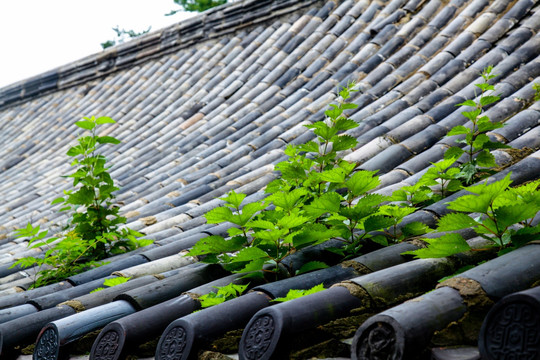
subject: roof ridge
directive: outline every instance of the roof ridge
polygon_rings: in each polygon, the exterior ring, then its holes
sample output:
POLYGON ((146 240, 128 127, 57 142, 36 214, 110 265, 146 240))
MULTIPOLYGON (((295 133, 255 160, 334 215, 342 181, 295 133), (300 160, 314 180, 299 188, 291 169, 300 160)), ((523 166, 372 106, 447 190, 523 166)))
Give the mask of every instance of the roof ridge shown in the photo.
POLYGON ((146 34, 126 43, 115 46, 51 70, 4 87, 0 88, 0 109, 58 90, 64 89, 100 78, 110 74, 179 50, 194 45, 198 42, 219 38, 225 35, 251 26, 260 25, 295 12, 323 0, 243 0, 226 4, 208 10, 194 17, 186 19, 174 24, 146 34))

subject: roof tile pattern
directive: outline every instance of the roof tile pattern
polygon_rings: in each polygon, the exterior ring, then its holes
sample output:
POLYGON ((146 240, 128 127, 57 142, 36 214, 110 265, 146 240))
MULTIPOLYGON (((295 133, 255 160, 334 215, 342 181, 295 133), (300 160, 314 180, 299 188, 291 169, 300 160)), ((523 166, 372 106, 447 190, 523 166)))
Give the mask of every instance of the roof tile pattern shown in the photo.
MULTIPOLYGON (((188 20, 0 90, 0 307, 21 306, 29 299, 58 291, 66 283, 51 286, 44 290, 24 292, 32 282, 32 269, 9 268, 19 257, 42 254, 42 249, 27 249, 26 239, 15 239, 12 232, 30 222, 52 230, 60 229, 67 217, 48 204, 71 186, 70 181, 59 176, 70 172, 66 151, 79 134, 74 122, 88 115, 109 116, 118 122, 104 131, 123 141, 120 145, 103 150, 112 165, 110 172, 121 188, 116 195, 130 228, 143 232, 156 242, 152 246, 112 258, 109 264, 70 279, 73 289, 116 272, 134 274, 162 273, 165 278, 180 270, 178 254, 206 235, 226 234, 227 226, 208 224, 202 215, 223 203, 219 197, 234 189, 254 200, 264 198, 263 188, 278 175, 273 166, 286 158, 283 151, 288 144, 304 143, 315 136, 303 125, 322 120, 328 104, 336 100, 338 88, 353 80, 358 85, 351 101, 360 106, 347 114, 360 125, 349 132, 360 143, 344 157, 360 164, 361 169, 378 171, 382 183, 377 192, 388 194, 399 187, 412 184, 456 142, 444 135, 455 125, 468 125, 456 105, 474 97, 481 70, 491 64, 498 75, 493 82, 502 99, 486 112, 492 120, 507 124, 488 135, 523 151, 493 151, 501 165, 508 166, 496 178, 511 171, 516 184, 538 178, 540 162, 540 110, 532 85, 540 80, 540 6, 531 0, 504 1, 470 0, 387 1, 349 0, 244 0, 215 8, 188 20)), ((433 223, 436 217, 448 212, 444 200, 408 217, 433 223)))

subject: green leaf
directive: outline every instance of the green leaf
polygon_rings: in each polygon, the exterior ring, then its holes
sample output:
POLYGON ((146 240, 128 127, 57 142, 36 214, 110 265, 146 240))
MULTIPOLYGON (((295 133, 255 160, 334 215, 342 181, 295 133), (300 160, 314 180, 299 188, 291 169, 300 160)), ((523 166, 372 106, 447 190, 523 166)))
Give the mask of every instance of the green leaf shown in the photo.
POLYGON ((335 212, 339 211, 340 205, 342 198, 338 193, 332 192, 328 192, 315 199, 308 205, 304 206, 305 213, 313 218, 317 218, 328 212, 335 212))
POLYGON ((423 240, 428 243, 427 248, 418 249, 418 250, 404 252, 403 254, 413 255, 417 258, 438 258, 450 256, 459 253, 470 250, 470 247, 460 234, 454 233, 450 233, 434 239, 424 238, 423 240))
POLYGON ((485 167, 493 167, 497 166, 495 159, 495 157, 488 151, 486 150, 482 150, 478 155, 476 159, 478 166, 485 167))
POLYGON ((427 226, 427 225, 417 221, 409 223, 401 228, 402 233, 404 234, 406 238, 422 235, 432 231, 432 229, 427 226))
POLYGON ((273 300, 275 302, 283 302, 296 299, 305 296, 313 294, 317 292, 325 290, 323 284, 319 284, 312 288, 307 290, 301 290, 293 289, 289 290, 286 296, 287 297, 279 297, 273 300))
POLYGON ((358 127, 358 123, 357 123, 353 120, 345 118, 340 118, 334 123, 334 128, 339 131, 344 131, 352 129, 358 127))
POLYGON ((298 275, 312 271, 321 269, 328 268, 328 265, 323 262, 317 261, 311 261, 302 265, 300 269, 296 271, 295 275, 298 275))
POLYGON ((75 122, 75 125, 83 129, 87 130, 91 130, 95 128, 96 124, 96 123, 91 121, 83 120, 84 121, 79 121, 75 122))
POLYGON ((467 215, 463 213, 449 213, 441 218, 438 223, 437 231, 441 232, 446 231, 451 231, 458 230, 475 227, 475 226, 479 225, 477 222, 467 215))
POLYGON ((376 171, 358 171, 351 176, 346 182, 345 185, 354 196, 357 197, 370 191, 377 187, 380 183, 379 177, 375 176, 376 171))
POLYGON ((226 222, 227 221, 232 222, 234 219, 233 214, 230 208, 226 207, 218 207, 209 211, 204 215, 207 220, 207 223, 211 224, 216 223, 226 222))
POLYGON ((205 238, 200 239, 191 249, 188 253, 189 256, 194 256, 210 254, 218 254, 237 251, 243 248, 243 246, 245 243, 245 239, 239 236, 226 240, 220 236, 213 235, 205 238))
POLYGON ((132 278, 130 277, 121 277, 122 276, 113 278, 105 279, 104 281, 104 285, 110 287, 111 287, 122 284, 130 280, 132 278))
POLYGON ((381 215, 376 215, 368 218, 364 221, 364 229, 366 232, 370 232, 378 230, 383 230, 394 225, 394 220, 391 218, 381 215))
POLYGON ((335 168, 328 170, 322 172, 322 173, 318 174, 318 178, 322 181, 333 183, 341 184, 345 181, 345 177, 346 175, 344 170, 340 168, 335 168))
POLYGON ((455 105, 458 106, 467 106, 476 107, 476 103, 472 100, 466 100, 465 102, 455 105))
POLYGON ((476 212, 483 213, 487 213, 489 207, 491 203, 491 196, 488 194, 484 194, 480 195, 466 195, 459 197, 448 204, 448 209, 457 211, 473 213, 476 212))
POLYGON ((333 151, 341 151, 350 149, 354 148, 357 144, 357 140, 353 137, 348 135, 343 135, 339 136, 336 136, 332 138, 333 142, 333 151))
POLYGON ((82 205, 91 204, 94 199, 95 195, 95 194, 94 190, 88 187, 81 187, 79 190, 73 193, 69 194, 68 199, 67 197, 66 203, 76 205, 82 205))
POLYGON ((301 216, 294 214, 287 214, 289 215, 283 217, 278 221, 278 225, 280 228, 287 229, 291 229, 297 227, 306 223, 309 219, 309 218, 302 216, 301 216))
POLYGON ((540 209, 540 204, 537 203, 536 206, 527 205, 518 203, 514 205, 500 207, 494 210, 494 214, 497 220, 497 224, 499 229, 504 229, 510 226, 535 217, 540 209))
POLYGON ((475 109, 477 110, 462 112, 462 115, 473 122, 476 122, 477 118, 480 114, 481 113, 481 109, 475 109))
POLYGON ((332 108, 330 109, 325 111, 325 115, 332 119, 336 119, 342 114, 343 110, 338 105, 334 104, 330 104, 328 105, 332 108))
POLYGON ((319 149, 319 145, 313 141, 311 141, 304 144, 299 145, 299 150, 309 152, 318 153, 319 149))
POLYGON ((446 151, 444 155, 444 159, 448 160, 450 159, 454 159, 454 160, 460 157, 461 157, 464 152, 464 150, 458 147, 451 147, 446 151))
POLYGON ((266 252, 261 249, 257 247, 247 247, 249 248, 244 248, 240 250, 233 260, 235 262, 242 262, 255 260, 262 259, 267 259, 270 257, 269 256, 266 252))
POLYGON ((447 134, 447 136, 451 136, 463 134, 467 134, 471 132, 471 129, 461 125, 457 126, 456 126, 450 130, 447 134))
POLYGON ((330 127, 322 121, 320 121, 310 125, 304 125, 308 128, 313 129, 315 134, 319 136, 324 140, 328 141, 337 134, 338 130, 334 127, 330 127))
POLYGON ((108 117, 100 117, 96 119, 96 124, 99 125, 100 125, 108 123, 116 123, 112 118, 108 117))
POLYGON ((240 208, 240 206, 242 202, 246 196, 246 194, 240 193, 236 193, 234 190, 230 192, 225 196, 221 198, 221 199, 228 203, 230 206, 236 209, 240 208))
POLYGON ((331 238, 335 237, 339 235, 339 231, 335 229, 330 229, 326 228, 323 224, 318 223, 305 226, 301 231, 294 235, 293 240, 293 245, 297 250, 306 246, 318 244, 323 242, 331 238))
POLYGON ((51 203, 51 205, 55 205, 56 204, 65 202, 65 199, 62 197, 61 197, 54 199, 51 203))
POLYGON ((270 201, 276 206, 281 208, 286 211, 290 211, 296 207, 298 203, 304 196, 308 194, 307 189, 303 188, 297 188, 289 192, 280 191, 269 196, 268 199, 270 201))
POLYGON ((484 96, 480 98, 480 104, 481 106, 485 106, 496 102, 500 99, 500 97, 495 95, 490 95, 492 96, 484 96))
POLYGON ((107 144, 105 143, 114 144, 120 144, 121 142, 121 141, 113 137, 109 136, 101 136, 96 139, 97 142, 101 144, 107 144))

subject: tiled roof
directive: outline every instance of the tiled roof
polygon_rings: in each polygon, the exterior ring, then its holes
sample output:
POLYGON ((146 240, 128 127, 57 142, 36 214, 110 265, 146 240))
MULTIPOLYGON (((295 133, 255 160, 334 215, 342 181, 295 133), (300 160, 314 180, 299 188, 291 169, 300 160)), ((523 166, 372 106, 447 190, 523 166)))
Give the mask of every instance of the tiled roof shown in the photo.
MULTIPOLYGON (((204 266, 179 254, 207 235, 225 235, 227 226, 207 224, 203 214, 224 202, 217 198, 234 189, 254 200, 264 198, 263 188, 278 175, 273 165, 287 158, 284 153, 286 145, 306 142, 315 136, 303 125, 322 120, 328 105, 336 101, 338 88, 354 80, 358 85, 351 101, 360 106, 347 114, 360 125, 348 133, 360 142, 345 158, 360 164, 359 169, 378 170, 382 184, 377 191, 386 195, 405 185, 411 185, 455 143, 444 135, 453 127, 467 122, 456 105, 474 97, 481 70, 494 64, 494 84, 502 99, 486 112, 493 121, 507 124, 488 135, 521 151, 492 151, 503 170, 492 178, 501 178, 509 172, 517 185, 540 177, 540 102, 534 102, 533 84, 540 81, 540 7, 534 0, 443 0, 342 1, 244 0, 215 8, 185 21, 0 90, 0 331, 2 357, 18 356, 17 350, 35 341, 38 332, 50 321, 62 337, 79 345, 73 349, 63 345, 60 353, 80 354, 90 351, 98 329, 114 321, 127 333, 132 332, 131 347, 152 340, 149 351, 135 355, 151 357, 163 329, 176 318, 173 314, 193 311, 192 297, 211 291, 209 284, 225 284, 231 281, 220 268, 204 266), (69 161, 65 154, 79 133, 74 121, 88 115, 108 116, 118 121, 106 131, 123 142, 104 151, 112 166, 109 172, 121 188, 116 195, 129 226, 155 241, 154 245, 110 259, 109 264, 42 289, 25 291, 31 285, 33 269, 10 268, 17 258, 41 253, 40 249, 28 250, 26 240, 14 238, 13 231, 31 222, 55 231, 65 223, 66 217, 48 204, 72 184, 60 176, 69 172, 69 161), (127 283, 89 295, 89 291, 103 283, 104 276, 133 276, 127 283), (161 305, 158 316, 143 309, 161 305), (139 334, 146 326, 161 332, 139 334)), ((384 255, 354 258, 354 270, 325 280, 326 286, 370 272, 376 274, 391 266, 404 266, 403 247, 382 249, 384 255)), ((298 284, 263 285, 246 300, 242 297, 229 305, 230 309, 268 306, 268 300, 286 289, 319 282, 326 276, 318 273, 298 284)), ((186 324, 218 338, 228 331, 227 320, 207 310, 184 317, 186 324), (212 319, 219 319, 223 333, 202 326, 212 319)), ((352 280, 332 292, 351 291, 351 298, 337 306, 338 296, 323 295, 314 304, 298 302, 300 308, 314 309, 322 303, 346 310, 364 305, 355 290, 363 280, 352 280)), ((430 224, 448 212, 445 199, 409 216, 406 221, 421 220, 430 224)), ((318 348, 337 349, 326 357, 344 356, 349 346, 323 336, 318 348)), ((540 279, 538 256, 523 286, 530 287, 540 279)), ((247 311, 232 320, 232 329, 245 327, 252 315, 247 311), (247 315, 244 324, 234 322, 247 315)), ((435 288, 437 282, 424 284, 423 293, 435 288)), ((506 293, 489 293, 493 302, 506 293)), ((213 348, 214 352, 228 353, 226 346, 213 348)), ((299 348, 299 358, 313 356, 299 348)), ((397 304, 406 298, 396 294, 397 304)), ((289 338, 301 338, 293 330, 289 338)), ((309 256, 328 256, 315 251, 309 256)))

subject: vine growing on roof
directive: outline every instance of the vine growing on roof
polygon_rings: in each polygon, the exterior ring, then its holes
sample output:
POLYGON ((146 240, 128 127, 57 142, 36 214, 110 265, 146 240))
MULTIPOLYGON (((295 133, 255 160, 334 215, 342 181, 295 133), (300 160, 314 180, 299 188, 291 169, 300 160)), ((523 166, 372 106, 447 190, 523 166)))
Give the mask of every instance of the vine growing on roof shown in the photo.
POLYGON ((152 241, 139 238, 142 234, 123 226, 127 219, 119 215, 119 207, 114 204, 114 192, 119 190, 107 170, 105 157, 98 152, 99 148, 106 144, 116 145, 121 142, 112 136, 99 136, 96 129, 101 125, 116 123, 113 119, 106 117, 89 117, 75 123, 75 125, 90 133, 77 139, 77 144, 68 150, 67 155, 73 158, 71 165, 75 171, 65 177, 73 179, 73 190, 64 190, 64 196, 52 201, 52 205, 64 204, 60 211, 70 212, 71 216, 63 232, 52 237, 47 237, 48 230, 41 231, 39 226, 34 227, 29 223, 26 227, 15 231, 18 237, 29 238, 28 248, 41 248, 45 250, 44 258, 28 257, 19 260, 14 264, 25 267, 38 266, 38 271, 35 287, 55 282, 89 269, 103 264, 100 260, 150 244, 152 241))

